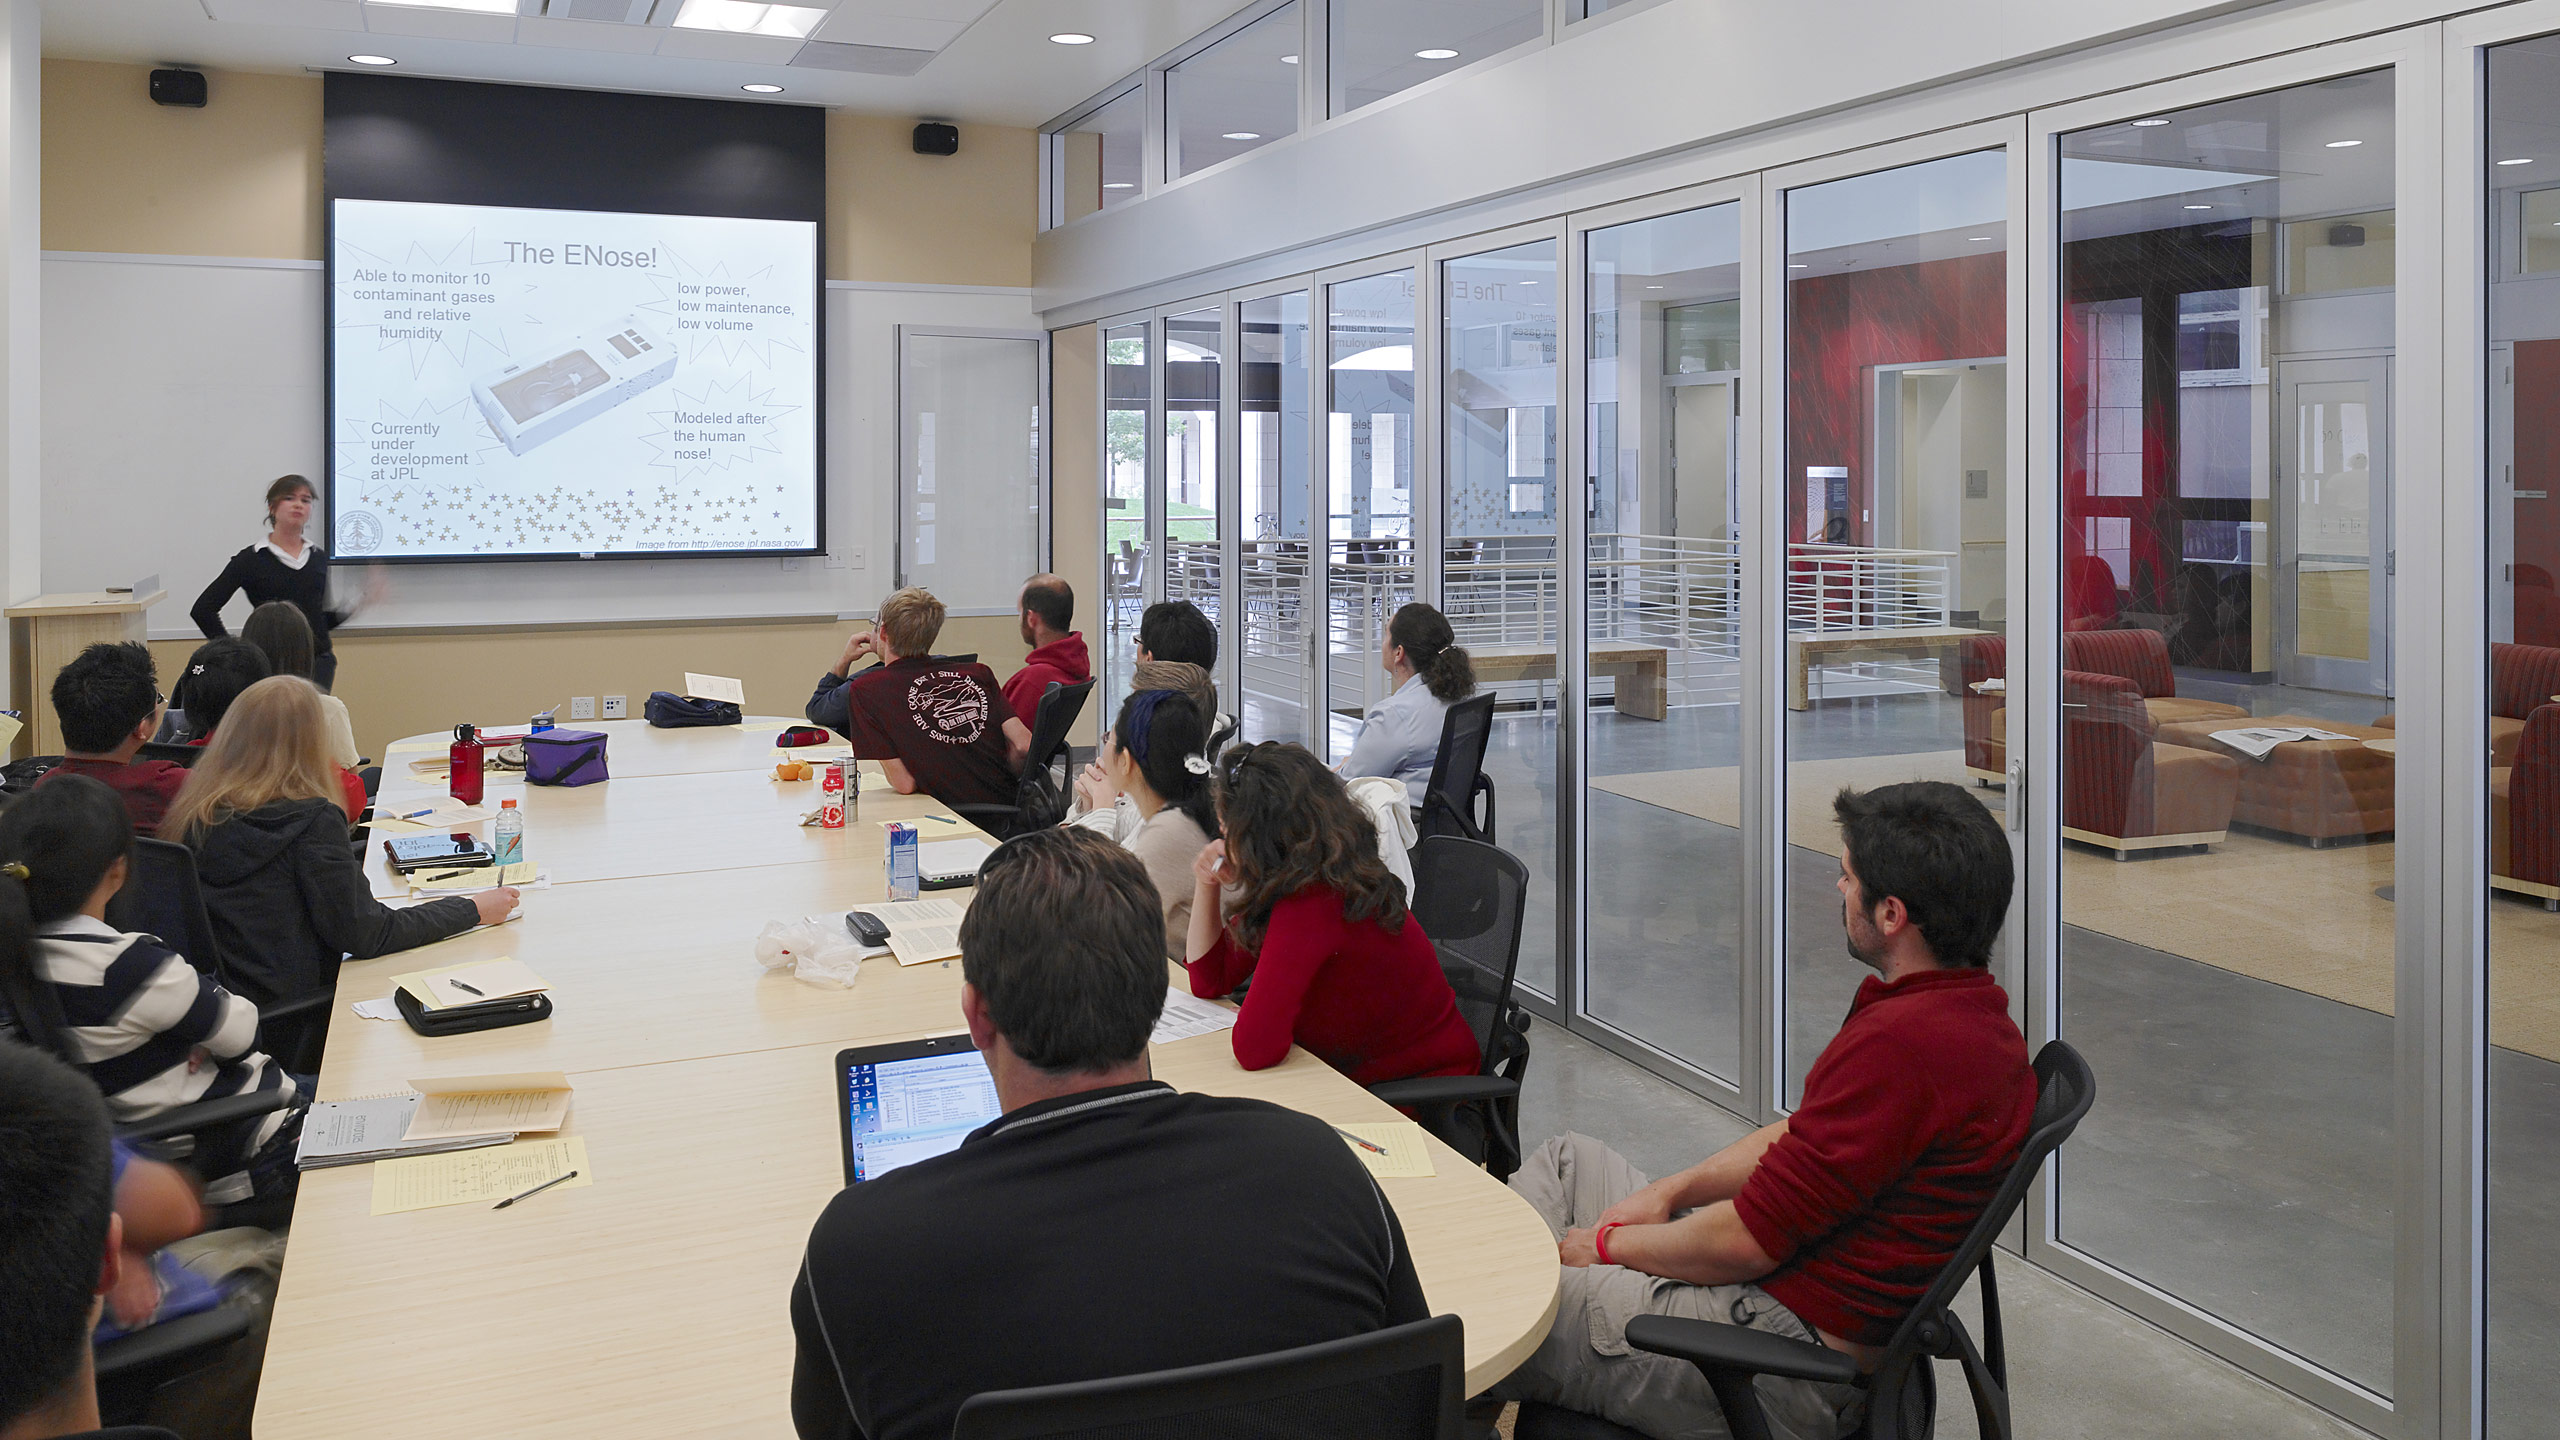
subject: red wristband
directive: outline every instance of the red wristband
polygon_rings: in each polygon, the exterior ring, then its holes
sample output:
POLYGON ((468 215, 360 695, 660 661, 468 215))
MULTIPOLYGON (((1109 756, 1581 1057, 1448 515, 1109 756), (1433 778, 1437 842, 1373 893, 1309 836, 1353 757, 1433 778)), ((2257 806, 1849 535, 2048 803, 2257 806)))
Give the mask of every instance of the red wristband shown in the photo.
POLYGON ((1628 1222, 1607 1222, 1598 1227, 1594 1233, 1594 1248, 1597 1259, 1603 1264, 1617 1264, 1610 1257, 1607 1246, 1607 1236, 1610 1231, 1623 1225, 1628 1222))

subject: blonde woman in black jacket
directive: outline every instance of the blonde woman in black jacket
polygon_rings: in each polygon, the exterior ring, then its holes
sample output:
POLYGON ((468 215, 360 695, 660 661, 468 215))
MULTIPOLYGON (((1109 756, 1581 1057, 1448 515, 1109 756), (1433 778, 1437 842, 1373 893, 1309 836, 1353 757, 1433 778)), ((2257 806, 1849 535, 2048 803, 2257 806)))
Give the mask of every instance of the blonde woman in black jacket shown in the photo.
POLYGON ((239 992, 261 1005, 297 998, 333 983, 342 957, 367 959, 419 946, 506 918, 518 895, 504 887, 394 910, 376 900, 353 850, 318 692, 307 680, 278 675, 258 682, 236 699, 163 821, 160 834, 193 850, 213 927, 239 992))

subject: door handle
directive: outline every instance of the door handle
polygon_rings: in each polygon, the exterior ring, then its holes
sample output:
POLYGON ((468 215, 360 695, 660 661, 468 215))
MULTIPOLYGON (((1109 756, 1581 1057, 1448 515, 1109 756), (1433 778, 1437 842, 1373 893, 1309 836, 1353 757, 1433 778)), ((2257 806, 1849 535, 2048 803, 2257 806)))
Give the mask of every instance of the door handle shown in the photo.
POLYGON ((2005 805, 2007 828, 2013 832, 2023 831, 2025 808, 2026 768, 2024 759, 2012 757, 2007 766, 2007 791, 2005 805))

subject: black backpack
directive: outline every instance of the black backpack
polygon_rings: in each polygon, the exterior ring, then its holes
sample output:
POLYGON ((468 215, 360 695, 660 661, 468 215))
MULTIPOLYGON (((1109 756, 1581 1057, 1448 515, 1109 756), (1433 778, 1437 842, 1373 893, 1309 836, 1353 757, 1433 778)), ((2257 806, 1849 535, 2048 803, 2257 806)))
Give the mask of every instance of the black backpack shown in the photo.
POLYGON ((669 691, 659 690, 649 695, 644 706, 644 716, 648 724, 657 728, 698 728, 742 724, 743 715, 740 707, 734 703, 704 700, 681 696, 669 691))

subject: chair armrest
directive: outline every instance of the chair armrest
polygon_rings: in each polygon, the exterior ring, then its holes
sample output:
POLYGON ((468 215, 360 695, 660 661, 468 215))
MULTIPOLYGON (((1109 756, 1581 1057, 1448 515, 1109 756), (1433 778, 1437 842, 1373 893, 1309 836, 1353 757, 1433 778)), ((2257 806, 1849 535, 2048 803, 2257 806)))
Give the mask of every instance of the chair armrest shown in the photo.
POLYGON ((282 1109, 287 1097, 282 1087, 182 1105, 150 1118, 117 1126, 115 1133, 120 1139, 149 1141, 192 1133, 282 1109))
POLYGON ((95 1348, 95 1376, 100 1385, 108 1385, 168 1366, 190 1367, 208 1357, 213 1350, 234 1343, 250 1330, 254 1316, 249 1310, 233 1305, 225 1305, 160 1321, 95 1348))
POLYGON ((1832 1384, 1853 1384, 1860 1376, 1855 1360, 1822 1344, 1799 1341, 1748 1328, 1688 1318, 1645 1314, 1628 1321, 1626 1343, 1636 1348, 1693 1363, 1703 1371, 1772 1376, 1832 1384))
POLYGON ((1470 1075, 1461 1076, 1423 1077, 1384 1082, 1367 1088, 1374 1097, 1401 1108, 1514 1098, 1519 1094, 1519 1082, 1499 1076, 1470 1075))

